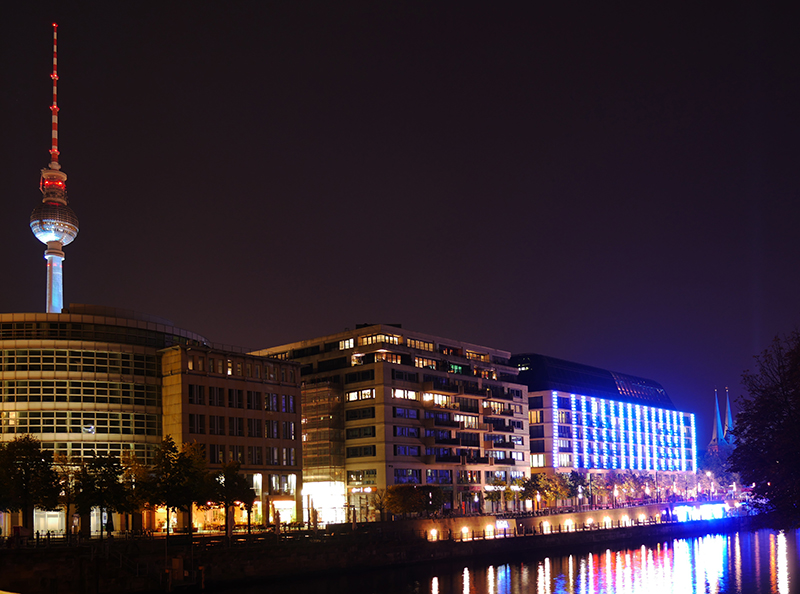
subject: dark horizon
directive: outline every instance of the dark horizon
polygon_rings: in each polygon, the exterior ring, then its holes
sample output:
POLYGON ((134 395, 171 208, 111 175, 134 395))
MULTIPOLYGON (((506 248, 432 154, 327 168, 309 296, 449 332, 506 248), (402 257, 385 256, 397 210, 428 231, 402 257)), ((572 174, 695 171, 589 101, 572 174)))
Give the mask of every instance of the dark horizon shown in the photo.
POLYGON ((696 412, 701 450, 711 437, 714 388, 741 395, 740 376, 775 336, 798 327, 798 206, 797 151, 799 82, 794 59, 800 52, 791 19, 777 8, 742 4, 720 10, 701 4, 536 7, 513 3, 490 7, 482 3, 304 4, 287 3, 76 5, 43 2, 16 6, 0 38, 3 186, 1 312, 44 312, 45 293, 44 249, 26 223, 39 200, 38 174, 49 161, 51 22, 59 23, 60 158, 81 233, 64 251, 64 301, 130 309, 166 318, 215 342, 257 349, 326 335, 363 322, 384 323, 518 353, 532 352, 658 381, 679 409, 696 412))

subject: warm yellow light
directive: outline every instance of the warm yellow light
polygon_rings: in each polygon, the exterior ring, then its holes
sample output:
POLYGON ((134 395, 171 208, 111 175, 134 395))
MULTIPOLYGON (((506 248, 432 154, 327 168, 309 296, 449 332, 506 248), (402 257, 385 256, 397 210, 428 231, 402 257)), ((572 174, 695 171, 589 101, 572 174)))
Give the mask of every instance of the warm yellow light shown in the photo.
POLYGON ((548 521, 544 521, 542 525, 542 529, 544 533, 550 533, 551 529, 550 523, 548 521))
POLYGON ((586 523, 588 524, 592 524, 593 522, 593 518, 588 518, 586 523))
POLYGON ((432 529, 430 532, 430 540, 432 541, 436 541, 437 539, 438 532, 436 529, 432 529))
POLYGON ((644 514, 640 514, 638 518, 640 522, 645 522, 646 520, 646 515, 644 514))

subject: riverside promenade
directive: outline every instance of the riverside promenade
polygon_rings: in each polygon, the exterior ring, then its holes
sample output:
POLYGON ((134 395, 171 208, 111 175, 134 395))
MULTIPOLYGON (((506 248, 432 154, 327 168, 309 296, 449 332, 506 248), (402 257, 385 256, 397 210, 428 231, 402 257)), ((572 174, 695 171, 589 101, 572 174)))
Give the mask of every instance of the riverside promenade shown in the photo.
POLYGON ((101 541, 94 539, 71 547, 55 542, 31 541, 24 547, 0 550, 0 590, 30 594, 99 594, 121 592, 199 591, 322 572, 344 572, 400 565, 474 558, 506 560, 512 555, 543 554, 560 551, 584 551, 614 543, 628 543, 632 546, 663 539, 749 529, 758 517, 747 516, 680 522, 670 514, 665 519, 663 505, 656 505, 541 516, 517 515, 487 516, 374 523, 335 526, 323 531, 300 530, 278 534, 266 532, 234 536, 230 541, 219 535, 155 537, 149 538, 119 538, 101 541))

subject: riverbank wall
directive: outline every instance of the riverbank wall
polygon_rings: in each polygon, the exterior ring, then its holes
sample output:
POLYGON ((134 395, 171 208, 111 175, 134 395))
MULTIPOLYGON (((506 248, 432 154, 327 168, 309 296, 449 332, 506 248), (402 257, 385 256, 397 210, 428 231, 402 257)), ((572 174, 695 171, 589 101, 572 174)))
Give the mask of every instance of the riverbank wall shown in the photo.
MULTIPOLYGON (((0 590, 30 594, 100 594, 122 592, 155 592, 212 589, 275 579, 291 580, 292 576, 370 569, 407 564, 449 561, 466 561, 471 558, 507 560, 514 555, 544 555, 567 550, 579 553, 616 543, 635 546, 660 540, 753 528, 753 517, 738 517, 716 520, 643 524, 617 528, 593 529, 535 534, 529 532, 482 534, 476 530, 474 537, 456 540, 455 534, 464 535, 460 529, 450 538, 430 541, 430 523, 425 531, 397 529, 393 530, 365 529, 342 534, 305 534, 280 540, 273 533, 233 541, 230 545, 220 538, 195 538, 191 544, 172 538, 168 547, 162 539, 107 542, 60 548, 9 549, 0 551, 0 590)), ((440 522, 436 532, 445 528, 440 522)))

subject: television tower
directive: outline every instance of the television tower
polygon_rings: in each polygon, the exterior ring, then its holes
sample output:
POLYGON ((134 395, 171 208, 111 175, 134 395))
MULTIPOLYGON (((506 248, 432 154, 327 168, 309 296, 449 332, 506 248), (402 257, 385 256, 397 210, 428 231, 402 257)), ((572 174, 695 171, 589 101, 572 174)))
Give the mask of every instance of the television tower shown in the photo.
POLYGON ((68 176, 60 170, 58 144, 57 67, 57 24, 53 22, 53 71, 51 75, 53 83, 53 96, 51 108, 52 128, 52 145, 50 151, 50 162, 47 168, 41 171, 40 190, 43 195, 42 203, 35 207, 30 218, 30 227, 37 239, 48 246, 43 255, 47 262, 47 296, 46 313, 61 313, 63 306, 63 288, 62 265, 64 258, 63 246, 72 242, 78 234, 78 218, 68 204, 65 182, 68 176))

